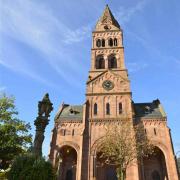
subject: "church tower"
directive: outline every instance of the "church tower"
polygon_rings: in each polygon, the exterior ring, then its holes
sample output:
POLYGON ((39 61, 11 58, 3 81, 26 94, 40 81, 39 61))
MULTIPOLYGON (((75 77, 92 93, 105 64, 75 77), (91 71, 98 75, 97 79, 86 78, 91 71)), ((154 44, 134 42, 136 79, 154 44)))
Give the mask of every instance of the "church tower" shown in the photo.
POLYGON ((125 67, 124 57, 123 36, 123 32, 119 24, 115 19, 107 5, 104 11, 102 17, 98 21, 92 34, 91 64, 91 66, 87 83, 86 98, 90 104, 90 119, 114 118, 125 117, 132 117, 131 101, 131 97, 130 82, 128 78, 127 70, 125 67))
POLYGON ((49 158, 53 165, 57 171, 57 180, 117 180, 116 166, 107 165, 100 160, 100 143, 106 131, 106 124, 110 125, 116 122, 117 126, 119 121, 126 120, 133 124, 134 122, 143 124, 145 132, 156 149, 156 154, 140 159, 135 160, 128 168, 126 172, 126 180, 178 180, 178 175, 170 130, 167 124, 167 117, 162 105, 158 99, 151 102, 141 103, 134 103, 132 100, 132 95, 130 87, 130 83, 127 70, 125 66, 124 56, 123 35, 123 31, 107 5, 105 9, 98 21, 92 34, 91 65, 86 86, 86 99, 84 105, 72 105, 64 103, 61 105, 56 115, 52 136, 49 158))
MULTIPOLYGON (((89 108, 88 114, 89 140, 88 144, 90 149, 89 163, 91 164, 89 174, 91 180, 95 177, 98 179, 105 179, 108 172, 115 173, 115 169, 104 167, 95 171, 92 165, 94 161, 98 164, 97 150, 98 142, 103 136, 105 132, 105 128, 106 124, 108 124, 123 120, 128 120, 133 123, 132 98, 132 94, 130 88, 130 82, 128 78, 128 73, 125 67, 124 55, 123 38, 123 32, 119 24, 113 15, 111 11, 107 5, 102 15, 98 21, 92 34, 91 64, 91 66, 87 83, 86 95, 86 99, 88 103, 87 107, 89 108)), ((137 177, 136 179, 138 180, 138 167, 135 165, 131 170, 131 174, 137 177)), ((87 142, 87 139, 84 141, 87 142)))

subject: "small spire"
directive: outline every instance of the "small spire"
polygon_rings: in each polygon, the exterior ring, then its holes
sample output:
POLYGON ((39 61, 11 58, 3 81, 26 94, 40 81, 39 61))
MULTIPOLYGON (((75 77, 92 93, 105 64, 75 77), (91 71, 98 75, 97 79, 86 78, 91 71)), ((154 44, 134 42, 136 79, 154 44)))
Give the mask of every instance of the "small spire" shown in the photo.
POLYGON ((104 10, 102 15, 98 21, 96 25, 96 29, 98 29, 98 27, 104 25, 102 26, 107 25, 112 25, 119 29, 120 29, 120 26, 116 19, 114 17, 107 3, 106 6, 104 10))

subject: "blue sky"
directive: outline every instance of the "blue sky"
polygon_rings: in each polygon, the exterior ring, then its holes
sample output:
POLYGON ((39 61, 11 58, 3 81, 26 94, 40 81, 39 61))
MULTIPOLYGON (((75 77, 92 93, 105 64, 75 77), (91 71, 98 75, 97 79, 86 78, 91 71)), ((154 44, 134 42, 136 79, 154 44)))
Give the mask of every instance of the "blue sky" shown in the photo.
POLYGON ((37 115, 37 102, 42 99, 43 95, 48 92, 54 105, 54 110, 51 117, 50 123, 46 130, 46 135, 43 147, 44 155, 48 154, 51 135, 51 131, 53 127, 53 119, 59 107, 62 102, 73 104, 82 104, 85 100, 85 83, 87 79, 90 66, 91 32, 102 13, 107 3, 108 3, 114 15, 119 22, 124 32, 125 60, 126 66, 129 71, 129 77, 131 81, 131 87, 133 94, 133 100, 136 102, 150 102, 155 99, 159 98, 163 105, 168 116, 168 125, 171 129, 172 135, 176 153, 180 148, 180 111, 179 107, 180 103, 180 9, 180 0, 113 0, 109 1, 101 0, 55 0, 51 1, 47 0, 0 0, 0 91, 16 97, 16 103, 20 118, 32 124, 32 132, 34 135, 34 127, 33 122, 37 115))

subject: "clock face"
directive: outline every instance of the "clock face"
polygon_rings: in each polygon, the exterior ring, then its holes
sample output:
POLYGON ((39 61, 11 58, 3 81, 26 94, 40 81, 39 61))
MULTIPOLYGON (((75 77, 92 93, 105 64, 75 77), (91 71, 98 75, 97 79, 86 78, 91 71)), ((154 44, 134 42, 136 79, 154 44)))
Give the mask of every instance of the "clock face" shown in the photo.
POLYGON ((108 90, 112 90, 114 87, 114 83, 109 80, 105 80, 107 81, 104 81, 102 85, 104 89, 108 90))
POLYGON ((112 28, 110 26, 106 25, 104 27, 105 30, 110 30, 112 28))

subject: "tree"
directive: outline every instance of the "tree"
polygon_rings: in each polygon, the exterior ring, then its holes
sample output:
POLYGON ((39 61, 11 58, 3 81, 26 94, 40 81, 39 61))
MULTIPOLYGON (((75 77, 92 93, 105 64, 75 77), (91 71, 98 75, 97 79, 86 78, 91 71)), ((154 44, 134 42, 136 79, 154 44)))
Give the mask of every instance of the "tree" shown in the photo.
POLYGON ((23 155, 16 157, 13 163, 10 171, 8 174, 8 179, 11 180, 51 180, 55 179, 55 173, 54 171, 51 163, 47 161, 43 158, 34 154, 25 154, 27 155, 23 155))
POLYGON ((0 169, 6 169, 14 158, 14 157, 18 155, 26 152, 28 148, 32 141, 32 137, 29 133, 30 127, 29 123, 25 123, 25 122, 17 118, 18 112, 16 109, 15 104, 15 100, 13 97, 9 97, 4 94, 0 95, 0 163, 1 166, 0 169))
POLYGON ((105 164, 113 165, 118 168, 116 169, 118 178, 120 180, 124 180, 126 176, 126 170, 129 165, 135 161, 144 157, 148 155, 149 154, 153 153, 153 147, 150 143, 147 138, 142 124, 138 125, 134 125, 128 120, 126 121, 122 121, 114 123, 110 123, 106 128, 106 133, 104 137, 102 139, 100 145, 100 159, 104 161, 105 164))

